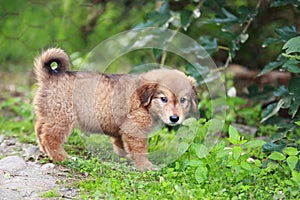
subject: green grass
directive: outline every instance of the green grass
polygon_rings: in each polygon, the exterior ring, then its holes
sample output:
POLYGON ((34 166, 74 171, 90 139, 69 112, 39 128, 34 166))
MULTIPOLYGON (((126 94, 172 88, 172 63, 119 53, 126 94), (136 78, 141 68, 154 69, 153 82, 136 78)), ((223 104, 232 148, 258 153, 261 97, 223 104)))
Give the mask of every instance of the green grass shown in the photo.
MULTIPOLYGON (((81 199, 299 199, 300 173, 299 150, 295 138, 300 132, 285 136, 286 145, 282 146, 267 142, 251 137, 247 137, 248 142, 244 136, 227 123, 228 136, 222 137, 216 145, 210 146, 204 143, 209 124, 219 124, 205 119, 195 120, 190 119, 178 129, 170 132, 165 128, 152 135, 149 141, 149 151, 154 152, 162 150, 168 150, 160 157, 153 157, 154 161, 161 161, 169 156, 177 155, 176 161, 167 160, 167 166, 155 171, 138 172, 132 165, 131 161, 124 159, 119 159, 112 151, 111 145, 107 136, 95 134, 85 135, 78 130, 74 131, 65 147, 74 158, 61 164, 71 169, 71 176, 77 177, 76 174, 83 174, 85 178, 75 181, 74 186, 79 188, 79 194, 81 199)), ((34 117, 32 103, 32 94, 24 91, 19 97, 5 97, 0 103, 1 113, 0 118, 1 134, 11 137, 16 137, 23 142, 35 143, 34 128, 33 129, 34 117)), ((41 195, 45 198, 59 197, 59 190, 55 189, 41 195)), ((270 131, 274 132, 275 128, 269 126, 259 128, 263 134, 270 131)), ((247 111, 247 117, 249 117, 249 109, 247 111)))
MULTIPOLYGON (((92 156, 88 159, 83 157, 68 161, 63 164, 73 169, 75 174, 79 172, 90 174, 85 180, 79 181, 77 185, 80 189, 82 198, 87 199, 178 199, 295 199, 299 198, 299 173, 293 177, 292 173, 296 173, 294 169, 290 169, 286 163, 287 155, 282 161, 268 159, 268 156, 262 153, 260 149, 265 142, 260 140, 255 140, 247 141, 231 126, 229 137, 224 139, 209 151, 203 150, 202 144, 193 143, 183 155, 176 161, 158 171, 139 172, 135 170, 128 163, 115 161, 109 162, 92 156)), ((295 150, 295 154, 298 155, 300 151, 295 150)), ((206 125, 202 123, 202 128, 206 125)))
POLYGON ((51 198, 60 197, 60 194, 57 188, 55 188, 52 190, 47 191, 42 194, 41 195, 42 198, 51 198))

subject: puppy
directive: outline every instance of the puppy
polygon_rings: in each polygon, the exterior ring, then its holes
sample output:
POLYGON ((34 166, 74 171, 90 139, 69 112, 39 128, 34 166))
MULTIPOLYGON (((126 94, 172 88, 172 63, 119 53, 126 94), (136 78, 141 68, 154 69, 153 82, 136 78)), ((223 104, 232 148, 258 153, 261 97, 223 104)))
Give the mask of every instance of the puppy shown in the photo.
POLYGON ((38 88, 34 100, 35 113, 37 117, 35 128, 38 142, 41 150, 49 156, 53 161, 61 161, 70 157, 62 146, 76 126, 84 131, 92 132, 96 133, 101 132, 110 136, 115 151, 118 155, 130 157, 139 170, 151 169, 153 165, 148 159, 147 152, 148 152, 147 137, 151 129, 160 121, 168 125, 173 126, 182 123, 190 111, 197 112, 197 103, 196 83, 195 79, 191 77, 187 77, 184 73, 176 70, 162 69, 154 70, 141 74, 129 75, 131 74, 105 74, 90 72, 83 72, 69 71, 71 65, 68 56, 63 50, 56 48, 50 48, 37 57, 34 62, 34 69, 38 82, 38 88), (56 63, 56 68, 52 65, 56 63))

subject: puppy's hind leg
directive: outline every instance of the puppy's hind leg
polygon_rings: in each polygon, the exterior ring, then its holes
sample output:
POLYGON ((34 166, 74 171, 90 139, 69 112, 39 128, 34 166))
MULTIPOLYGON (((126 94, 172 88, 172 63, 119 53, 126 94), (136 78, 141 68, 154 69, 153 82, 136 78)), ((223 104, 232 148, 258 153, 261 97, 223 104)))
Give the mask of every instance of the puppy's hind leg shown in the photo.
POLYGON ((51 160, 60 162, 67 158, 71 158, 70 157, 66 152, 63 147, 63 145, 65 141, 73 129, 69 127, 65 125, 65 126, 60 125, 52 123, 51 124, 40 121, 37 121, 36 126, 36 133, 38 140, 39 145, 41 150, 49 156, 51 160))

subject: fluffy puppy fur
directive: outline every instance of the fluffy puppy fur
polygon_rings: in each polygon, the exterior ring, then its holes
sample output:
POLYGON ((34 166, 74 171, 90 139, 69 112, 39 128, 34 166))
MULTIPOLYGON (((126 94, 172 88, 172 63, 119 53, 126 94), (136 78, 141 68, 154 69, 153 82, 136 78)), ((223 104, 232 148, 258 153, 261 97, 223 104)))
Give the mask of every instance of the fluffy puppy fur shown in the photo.
POLYGON ((147 139, 148 134, 153 127, 160 121, 171 126, 180 124, 186 117, 190 111, 197 112, 197 97, 195 80, 191 77, 187 77, 184 73, 176 70, 162 69, 154 70, 141 74, 130 75, 128 74, 105 74, 90 72, 81 72, 69 71, 70 67, 70 63, 68 55, 62 50, 57 48, 50 48, 37 57, 34 62, 34 69, 38 82, 38 88, 34 100, 34 105, 37 118, 35 128, 36 133, 40 149, 44 152, 54 161, 61 161, 70 157, 63 148, 63 144, 76 126, 84 131, 97 133, 101 132, 110 136, 115 152, 122 156, 126 156, 131 158, 137 168, 141 170, 146 169, 151 169, 153 165, 148 159, 147 152, 148 152, 147 139), (57 66, 53 67, 54 62, 57 66))

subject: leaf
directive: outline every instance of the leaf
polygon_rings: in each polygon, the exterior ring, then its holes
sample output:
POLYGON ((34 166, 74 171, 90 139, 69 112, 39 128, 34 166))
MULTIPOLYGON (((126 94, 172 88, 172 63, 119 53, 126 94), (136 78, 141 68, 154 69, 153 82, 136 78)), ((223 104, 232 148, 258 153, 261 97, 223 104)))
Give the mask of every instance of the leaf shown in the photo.
POLYGON ((283 41, 287 41, 289 39, 298 35, 298 33, 295 26, 284 26, 284 27, 276 29, 275 32, 278 36, 279 35, 282 40, 283 41))
POLYGON ((288 87, 289 92, 293 93, 300 96, 300 86, 299 88, 300 84, 300 78, 294 77, 290 80, 288 87))
POLYGON ((252 168, 250 164, 245 161, 242 161, 240 165, 241 165, 242 168, 248 171, 252 171, 252 168))
POLYGON ((288 115, 289 113, 292 117, 293 118, 295 117, 299 109, 300 105, 300 97, 296 97, 295 99, 291 104, 288 111, 288 115))
POLYGON ((281 39, 269 37, 263 42, 262 47, 264 48, 272 44, 275 44, 280 43, 283 41, 281 39))
POLYGON ((253 141, 249 141, 246 143, 244 145, 245 148, 255 148, 263 146, 266 142, 262 140, 251 140, 253 141))
POLYGON ((277 7, 284 6, 290 4, 291 4, 296 7, 300 6, 299 3, 299 1, 297 0, 274 0, 273 2, 272 0, 271 7, 277 7))
POLYGON ((292 147, 286 147, 288 148, 284 149, 284 153, 285 153, 290 156, 296 156, 299 152, 296 148, 292 147))
POLYGON ((269 104, 265 110, 264 110, 261 122, 262 123, 264 122, 271 117, 277 114, 280 109, 283 105, 284 104, 284 100, 282 99, 280 99, 279 102, 270 104, 270 106, 269 104))
POLYGON ((170 12, 169 3, 167 1, 163 1, 165 2, 160 6, 159 12, 160 10, 160 13, 168 14, 170 12))
POLYGON ((240 141, 240 136, 236 128, 231 125, 229 127, 229 137, 235 141, 238 142, 240 141))
POLYGON ((190 126, 198 122, 197 121, 195 118, 189 118, 185 120, 182 122, 182 125, 186 126, 190 126))
POLYGON ((283 96, 285 96, 289 94, 288 90, 284 85, 280 85, 282 86, 279 86, 277 90, 274 92, 274 96, 278 97, 283 96))
POLYGON ((297 163, 299 159, 295 156, 291 156, 287 158, 287 163, 290 169, 290 170, 294 170, 296 167, 297 163))
POLYGON ((178 149, 178 155, 181 155, 186 152, 189 147, 189 144, 185 142, 181 142, 180 144, 179 142, 178 149))
POLYGON ((291 38, 292 38, 298 35, 296 28, 293 26, 284 26, 284 27, 276 29, 275 32, 277 36, 276 38, 270 38, 270 37, 265 41, 264 42, 262 46, 265 47, 271 44, 273 44, 285 42, 291 38))
POLYGON ((296 121, 298 122, 293 122, 298 126, 300 126, 300 121, 296 121))
POLYGON ((255 8, 250 6, 240 6, 237 11, 241 16, 239 16, 239 23, 242 24, 246 22, 249 18, 254 18, 258 13, 258 9, 255 8))
POLYGON ((242 148, 238 146, 234 146, 232 149, 232 153, 233 159, 237 160, 240 156, 242 152, 242 148))
POLYGON ((197 167, 203 164, 204 163, 200 160, 189 160, 187 164, 188 165, 193 167, 197 167))
POLYGON ((200 82, 205 79, 207 75, 208 75, 210 70, 209 71, 209 67, 205 66, 203 66, 199 63, 196 63, 192 64, 187 64, 185 67, 185 69, 189 75, 193 76, 197 81, 198 82, 200 82))
POLYGON ((221 8, 223 15, 224 13, 224 18, 217 18, 206 21, 208 23, 218 23, 216 24, 225 23, 234 22, 238 20, 238 18, 234 15, 228 11, 223 7, 222 10, 221 8))
POLYGON ((204 182, 207 178, 208 172, 207 168, 203 166, 199 166, 195 171, 195 176, 196 180, 199 184, 204 182))
POLYGON ((300 36, 292 38, 286 42, 282 48, 287 54, 296 53, 300 53, 300 36))
POLYGON ((271 143, 273 142, 268 142, 262 146, 262 152, 266 153, 270 153, 274 151, 281 151, 287 146, 283 143, 279 144, 271 143))
POLYGON ((226 156, 228 156, 231 151, 232 150, 228 148, 224 148, 226 149, 223 149, 217 152, 216 158, 222 158, 226 156))
POLYGON ((276 152, 272 152, 271 155, 270 155, 267 157, 273 160, 280 161, 287 159, 286 158, 282 153, 275 151, 276 152))
POLYGON ((212 40, 210 36, 202 36, 199 38, 199 42, 208 53, 211 54, 218 51, 218 39, 216 38, 212 38, 212 40))
POLYGON ((264 69, 256 76, 261 76, 270 72, 275 69, 279 67, 284 63, 280 61, 273 61, 275 62, 271 62, 264 67, 264 69))
POLYGON ((289 60, 285 62, 282 66, 283 69, 287 69, 289 72, 296 73, 300 73, 300 69, 299 62, 296 60, 289 60))
POLYGON ((296 182, 297 185, 300 185, 300 173, 294 170, 292 172, 292 179, 295 183, 296 182))
POLYGON ((195 149, 196 155, 200 158, 204 158, 209 154, 209 150, 205 145, 201 144, 200 144, 196 146, 198 147, 196 148, 195 149))
POLYGON ((184 9, 184 10, 181 11, 180 16, 181 25, 185 31, 186 31, 190 24, 191 19, 193 15, 193 12, 189 10, 184 9))
POLYGON ((160 26, 166 24, 171 17, 171 14, 169 13, 163 13, 156 11, 154 11, 147 14, 147 19, 152 22, 152 24, 148 24, 151 26, 155 24, 159 25, 160 26))

